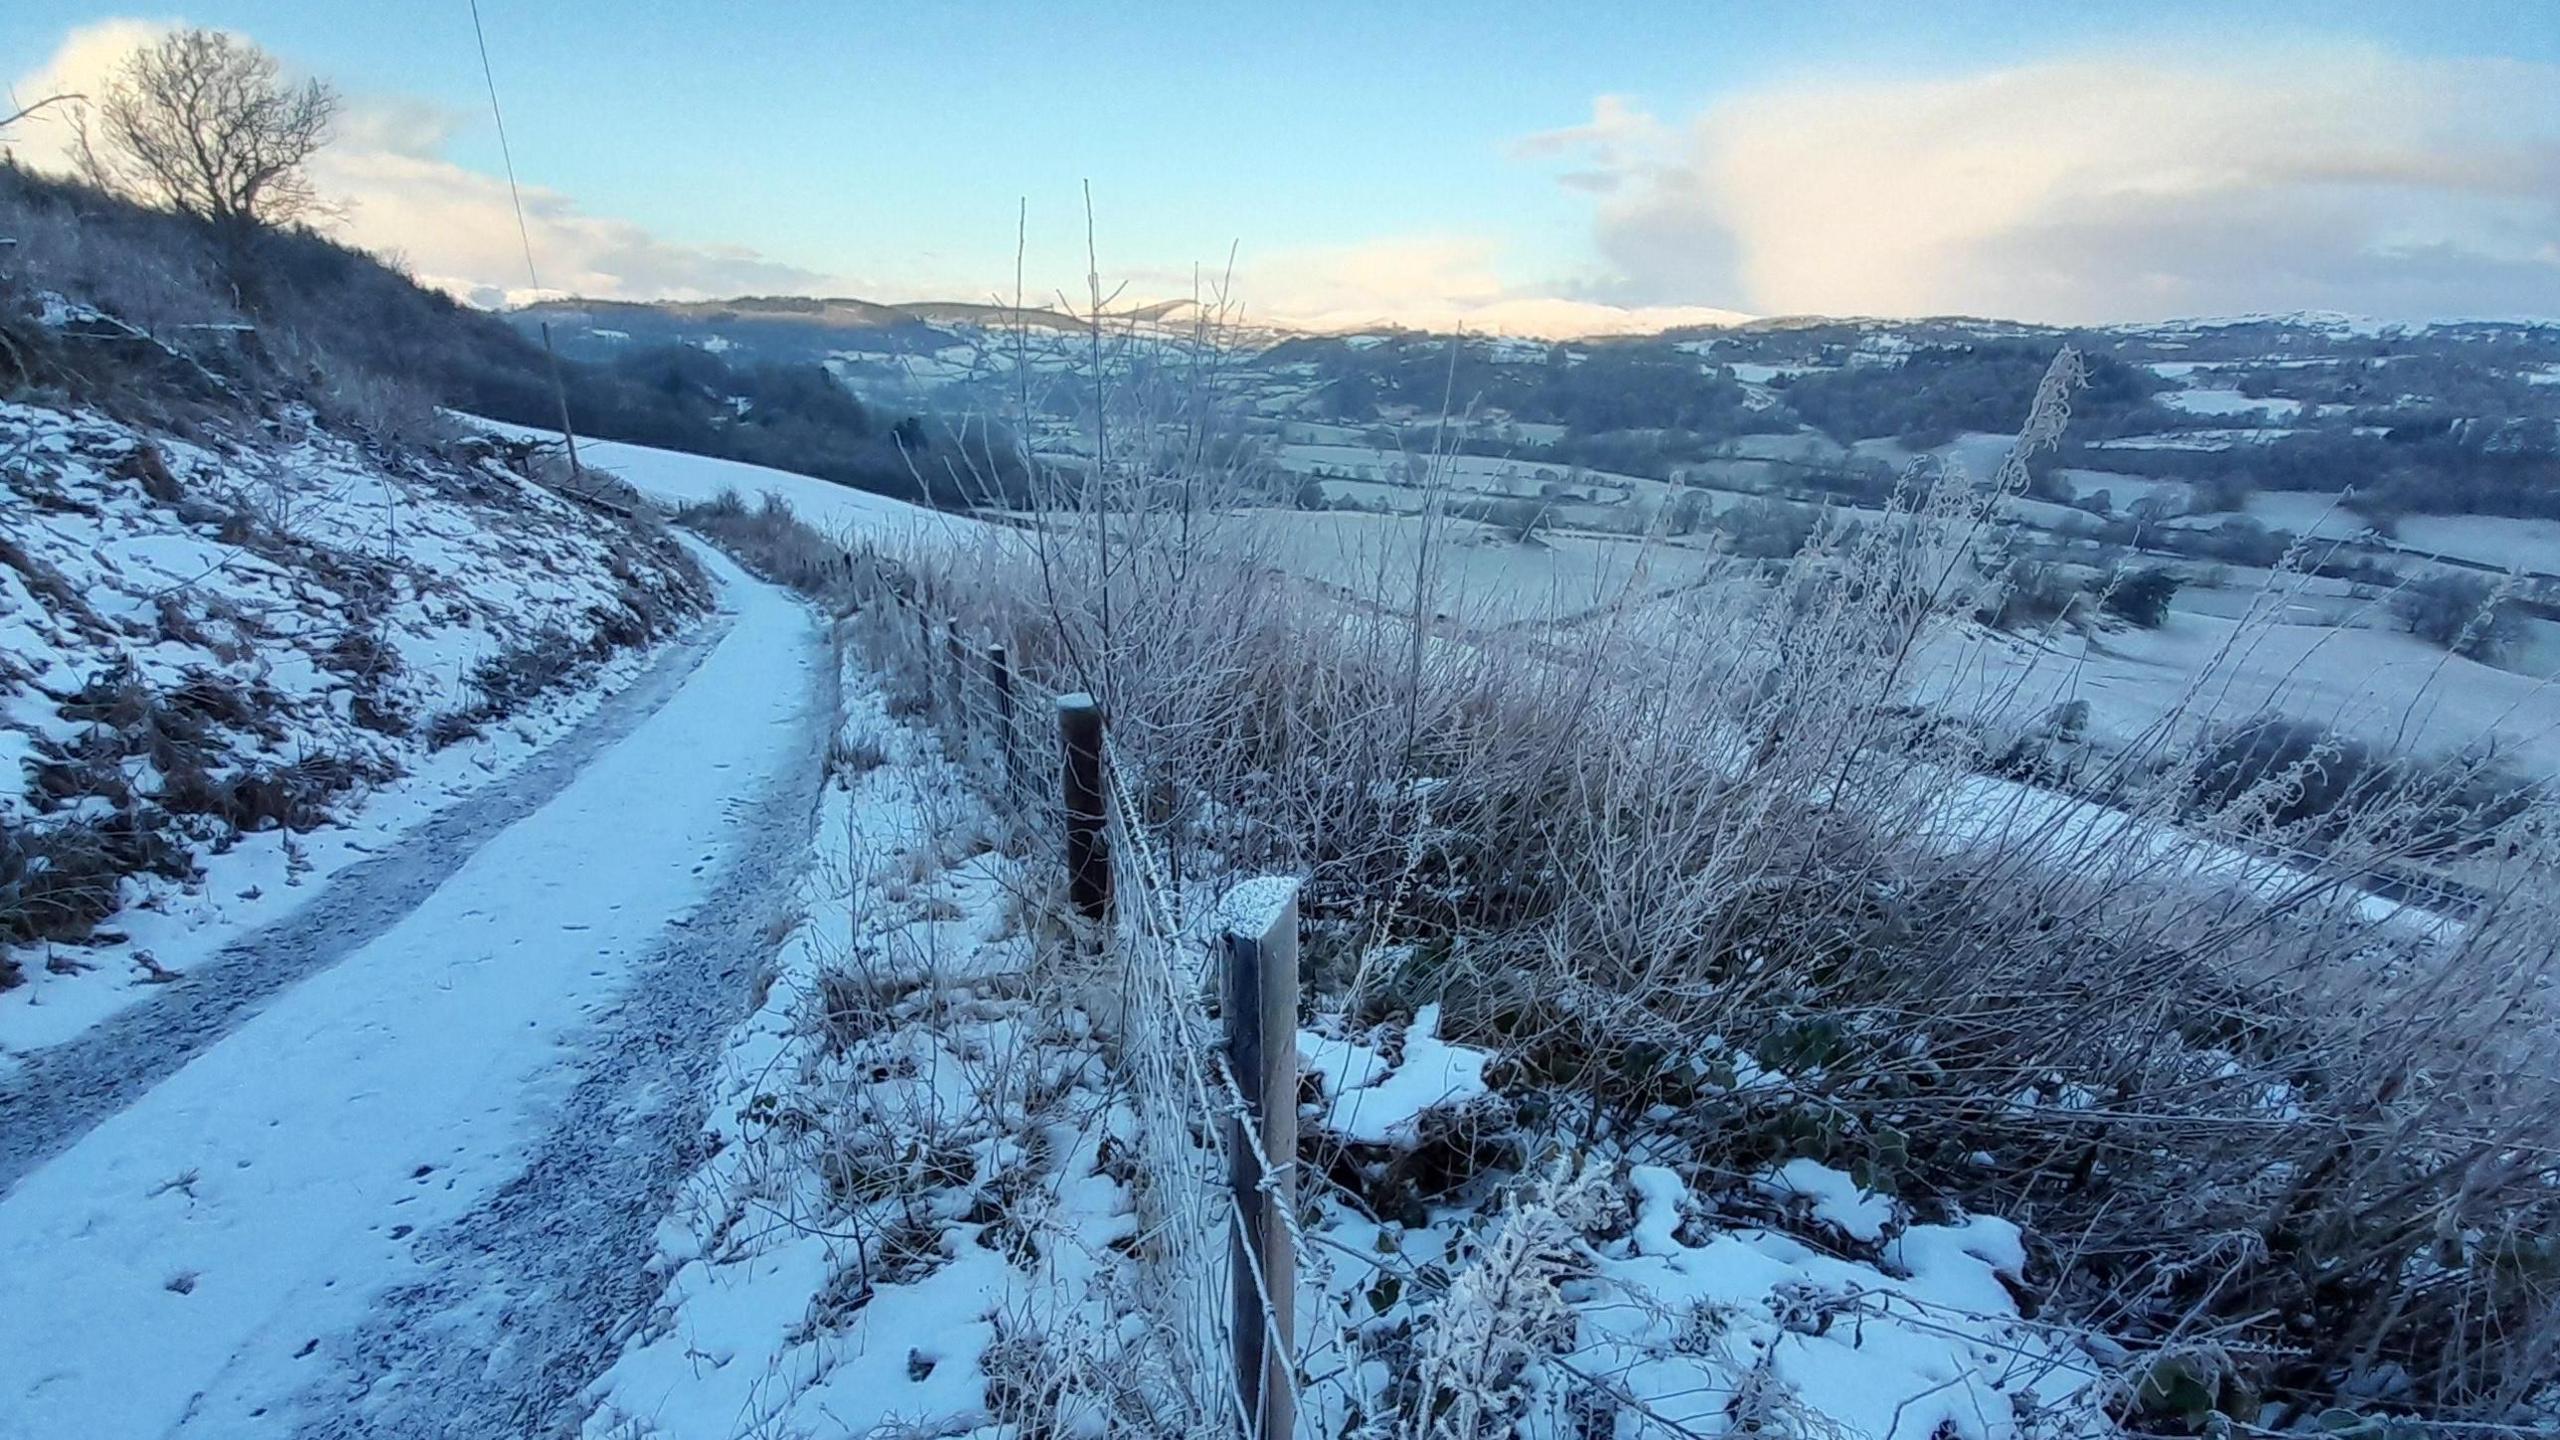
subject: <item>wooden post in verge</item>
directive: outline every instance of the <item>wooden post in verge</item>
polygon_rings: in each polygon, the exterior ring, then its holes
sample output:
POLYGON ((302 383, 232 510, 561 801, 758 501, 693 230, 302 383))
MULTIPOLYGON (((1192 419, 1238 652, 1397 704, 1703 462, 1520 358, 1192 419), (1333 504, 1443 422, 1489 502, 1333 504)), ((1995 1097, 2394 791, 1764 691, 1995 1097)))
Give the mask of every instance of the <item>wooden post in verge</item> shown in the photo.
POLYGON ((1057 698, 1063 757, 1063 792, 1069 896, 1075 908, 1097 923, 1108 915, 1112 887, 1103 791, 1103 723, 1100 707, 1091 695, 1079 692, 1057 698))
POLYGON ((966 650, 956 621, 946 621, 943 628, 945 665, 948 682, 950 708, 950 732, 953 738, 954 759, 965 759, 968 731, 966 650))
POLYGON ((1012 674, 1006 648, 1002 643, 990 643, 986 650, 986 662, 992 698, 992 709, 997 732, 998 782, 1009 803, 1018 792, 1017 749, 1014 725, 1012 674))
POLYGON ((540 321, 540 330, 559 408, 564 439, 573 481, 579 488, 583 488, 583 470, 579 455, 561 368, 554 349, 548 320, 540 321))
POLYGON ((1245 1440, 1289 1440, 1294 1432, 1294 1252, 1290 1217, 1296 1203, 1297 1107, 1299 1086, 1297 881, 1278 877, 1246 882, 1223 901, 1224 1018, 1229 1066, 1243 1100, 1243 1113, 1230 1122, 1230 1177, 1237 1208, 1231 1243, 1231 1329, 1239 1394, 1250 1422, 1245 1440), (1261 1163, 1267 1157, 1280 1174, 1267 1189, 1261 1163))

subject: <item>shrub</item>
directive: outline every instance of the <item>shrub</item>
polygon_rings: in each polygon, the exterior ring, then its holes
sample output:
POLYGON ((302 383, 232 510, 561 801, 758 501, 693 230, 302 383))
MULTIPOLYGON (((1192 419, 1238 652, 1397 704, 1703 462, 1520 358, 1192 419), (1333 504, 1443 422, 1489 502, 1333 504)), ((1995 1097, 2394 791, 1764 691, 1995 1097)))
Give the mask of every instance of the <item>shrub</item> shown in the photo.
POLYGON ((1991 604, 1975 613, 1983 622, 2006 631, 2045 626, 2066 617, 2081 600, 2084 591, 2062 568, 2045 561, 2027 560, 2011 564, 1991 604))
POLYGON ((2180 584, 2178 574, 2163 567, 2152 566, 2111 577, 2102 592, 2102 606, 2108 612, 2141 628, 2156 629, 2165 623, 2171 602, 2180 584))
POLYGON ((2166 531, 2161 537, 2165 544, 2183 554, 2203 556, 2237 565, 2272 566, 2279 563, 2292 547, 2295 538, 2289 531, 2271 530, 2260 522, 2244 515, 2227 519, 2211 529, 2179 529, 2166 531))
POLYGON ((839 614, 853 608, 856 558, 846 544, 833 540, 799 519, 786 498, 768 491, 752 506, 734 490, 723 490, 711 500, 679 509, 676 522, 711 539, 747 569, 769 581, 793 589, 839 614))
MULTIPOLYGON (((122 876, 130 869, 111 823, 73 820, 42 826, 22 826, 0 820, 0 946, 37 941, 82 941, 118 907, 122 876)), ((7 989, 21 979, 17 965, 0 952, 0 989, 7 989)))
POLYGON ((1808 507, 1785 501, 1753 497, 1741 500, 1714 513, 1706 523, 1726 538, 1734 555, 1749 559, 1784 560, 1799 554, 1817 530, 1814 512, 1808 507))
POLYGON ((2524 637, 2523 615, 2504 585, 2483 576, 2459 572, 2436 572, 2409 582, 2393 597, 2392 608, 2395 619, 2412 634, 2467 658, 2490 662, 2501 657, 2524 637))
POLYGON ((1548 517, 1548 506, 1540 501, 1517 498, 1495 501, 1485 508, 1485 521, 1515 543, 1526 544, 1534 540, 1548 517))
POLYGON ((2506 831, 2547 798, 2533 785, 2485 757, 2428 759, 2393 753, 2306 721, 2270 715, 2210 730, 2186 779, 2194 811, 2219 817, 2236 828, 2298 847, 2335 845, 2343 835, 2405 856, 2432 857, 2477 847, 2506 831))

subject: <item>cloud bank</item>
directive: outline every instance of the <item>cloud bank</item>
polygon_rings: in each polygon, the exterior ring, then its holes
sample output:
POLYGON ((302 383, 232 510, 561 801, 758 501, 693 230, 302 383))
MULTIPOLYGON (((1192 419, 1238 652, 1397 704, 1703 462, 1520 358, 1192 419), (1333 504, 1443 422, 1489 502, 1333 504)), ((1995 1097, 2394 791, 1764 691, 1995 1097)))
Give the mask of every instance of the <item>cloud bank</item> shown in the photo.
POLYGON ((1390 238, 1353 244, 1282 251, 1246 263, 1238 284, 1256 316, 1287 326, 1318 331, 1361 329, 1387 324, 1444 331, 1462 328, 1473 333, 1553 337, 1649 332, 1680 325, 1721 324, 1747 318, 1727 309, 1684 304, 1629 304, 1560 295, 1548 287, 1508 284, 1499 277, 1499 245, 1486 238, 1457 235, 1390 238))
POLYGON ((2080 322, 2321 307, 2403 320, 2458 315, 2560 315, 2560 68, 2499 60, 2421 60, 2344 45, 2235 59, 2069 58, 1958 78, 1798 87, 1738 97, 1676 124, 1603 96, 1586 124, 1526 138, 1517 153, 1560 168, 1557 182, 1594 197, 1595 243, 1610 272, 1600 294, 1625 304, 1712 300, 1766 313, 1888 314, 1968 313, 2080 322))

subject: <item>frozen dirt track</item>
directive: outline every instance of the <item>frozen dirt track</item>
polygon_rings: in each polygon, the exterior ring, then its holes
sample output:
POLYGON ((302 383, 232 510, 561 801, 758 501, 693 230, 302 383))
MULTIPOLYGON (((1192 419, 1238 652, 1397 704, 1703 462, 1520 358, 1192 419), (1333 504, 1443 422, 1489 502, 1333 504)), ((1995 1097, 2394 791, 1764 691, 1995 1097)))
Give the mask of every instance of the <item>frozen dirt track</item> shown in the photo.
MULTIPOLYGON (((699 1126, 700 1077, 743 999, 765 925, 784 901, 811 821, 832 673, 822 622, 797 603, 715 560, 731 622, 660 706, 596 754, 549 799, 481 844, 430 891, 394 887, 360 936, 281 993, 28 1172, 0 1199, 0 1437, 210 1435, 520 1435, 554 1425, 649 1295, 642 1264, 699 1126)), ((301 923, 346 925, 346 915, 316 904, 301 923)))

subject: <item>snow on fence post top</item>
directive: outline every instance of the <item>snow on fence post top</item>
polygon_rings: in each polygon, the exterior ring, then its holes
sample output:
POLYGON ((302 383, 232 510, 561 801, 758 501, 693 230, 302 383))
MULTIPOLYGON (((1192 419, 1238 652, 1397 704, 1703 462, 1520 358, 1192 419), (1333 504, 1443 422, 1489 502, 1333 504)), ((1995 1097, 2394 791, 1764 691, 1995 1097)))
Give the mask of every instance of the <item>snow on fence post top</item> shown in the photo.
POLYGON ((1261 940, 1292 910, 1302 883, 1293 876, 1263 876, 1242 881, 1228 890, 1217 903, 1212 915, 1211 934, 1217 936, 1234 935, 1251 940, 1261 940))
POLYGON ((1096 707, 1096 702, 1091 693, 1080 691, 1058 695, 1054 703, 1060 711, 1090 710, 1096 707))
POLYGON ((1228 1061, 1242 1107, 1229 1121, 1230 1182, 1234 1201, 1229 1318, 1237 1391, 1249 1438, 1279 1440, 1295 1435, 1294 1215, 1297 1203, 1297 1098, 1300 1088, 1297 878, 1269 875, 1241 882, 1223 895, 1212 912, 1225 965, 1223 1014, 1228 1061))

